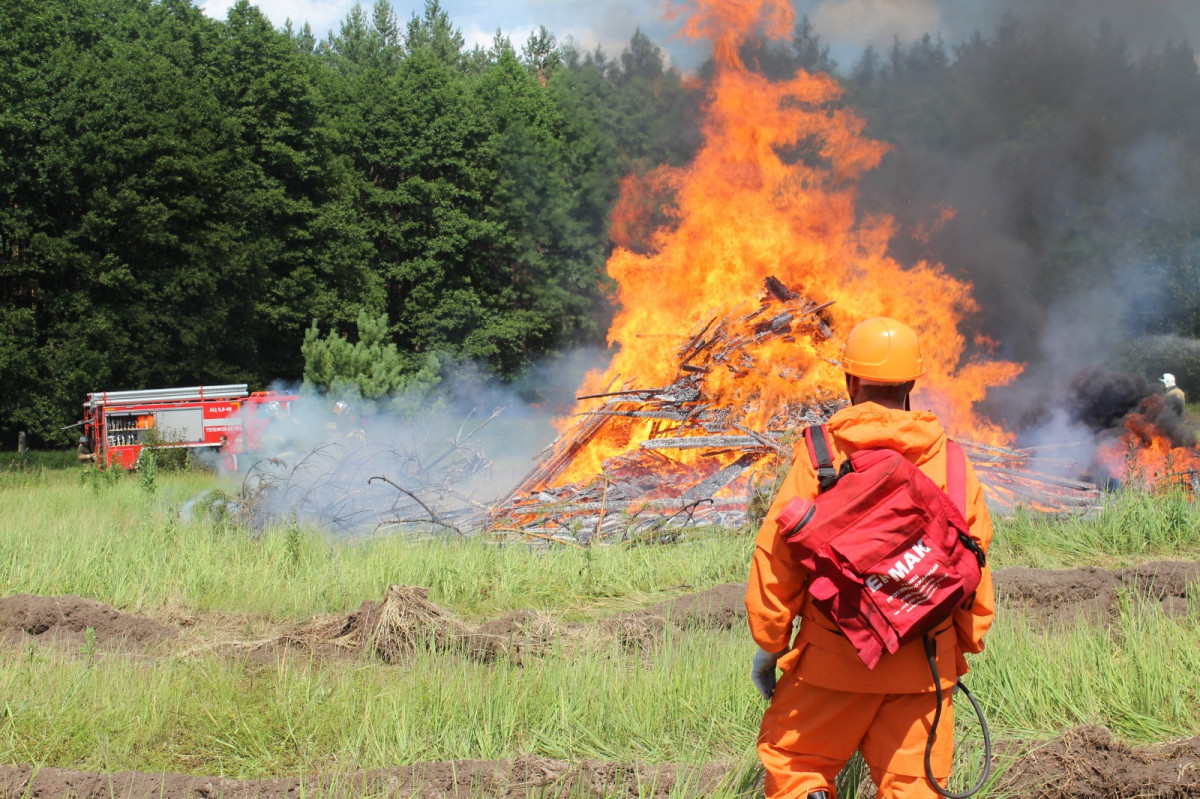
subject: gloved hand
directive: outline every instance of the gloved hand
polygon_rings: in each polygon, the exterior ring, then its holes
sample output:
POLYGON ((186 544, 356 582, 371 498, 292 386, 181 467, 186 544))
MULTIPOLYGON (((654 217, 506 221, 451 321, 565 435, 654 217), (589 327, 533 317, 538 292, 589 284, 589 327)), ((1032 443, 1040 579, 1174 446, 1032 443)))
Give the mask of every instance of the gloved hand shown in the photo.
POLYGON ((770 653, 760 648, 758 652, 754 655, 751 673, 752 680, 762 696, 769 701, 773 694, 777 683, 776 667, 777 661, 787 650, 776 653, 770 653))

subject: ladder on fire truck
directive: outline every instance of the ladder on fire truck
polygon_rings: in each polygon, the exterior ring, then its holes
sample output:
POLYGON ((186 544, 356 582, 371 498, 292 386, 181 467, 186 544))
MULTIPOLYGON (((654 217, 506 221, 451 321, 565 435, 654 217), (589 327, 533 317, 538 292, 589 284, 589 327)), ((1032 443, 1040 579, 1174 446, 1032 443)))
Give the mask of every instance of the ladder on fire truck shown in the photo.
POLYGON ((200 386, 164 389, 118 391, 110 392, 89 392, 86 407, 115 406, 153 402, 218 401, 228 399, 238 399, 248 396, 248 384, 225 384, 227 385, 200 386))

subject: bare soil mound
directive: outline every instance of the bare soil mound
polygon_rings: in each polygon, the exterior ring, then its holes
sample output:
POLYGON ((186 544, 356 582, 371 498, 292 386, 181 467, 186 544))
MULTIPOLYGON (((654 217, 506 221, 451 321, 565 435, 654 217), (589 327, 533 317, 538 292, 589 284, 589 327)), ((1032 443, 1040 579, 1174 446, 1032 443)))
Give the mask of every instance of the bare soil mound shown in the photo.
POLYGON ((294 799, 299 796, 324 797, 531 797, 666 797, 679 786, 700 796, 712 790, 729 770, 717 764, 694 768, 586 761, 575 763, 538 758, 523 758, 515 760, 435 762, 393 769, 366 771, 338 777, 319 777, 305 780, 293 779, 236 780, 163 773, 124 772, 112 774, 45 768, 36 771, 28 765, 0 767, 0 799, 72 796, 79 799, 294 799))
MULTIPOLYGON (((998 604, 1004 609, 1019 609, 1041 622, 1070 622, 1085 618, 1105 622, 1115 619, 1123 592, 1156 605, 1169 615, 1180 616, 1187 614, 1189 598, 1200 591, 1200 563, 1159 561, 1119 570, 1088 568, 1064 570, 1043 570, 1018 567, 997 570, 994 575, 998 604)), ((745 588, 744 584, 724 584, 702 592, 686 595, 601 622, 601 626, 631 646, 644 646, 660 639, 667 619, 678 627, 700 626, 721 629, 741 628, 746 623, 745 588)))
MULTIPOLYGON (((466 624, 447 611, 429 601, 427 590, 419 587, 390 585, 382 602, 367 600, 352 615, 312 620, 269 639, 252 644, 250 649, 259 654, 273 653, 285 648, 302 647, 318 655, 345 656, 374 655, 388 663, 406 663, 417 648, 432 646, 436 651, 459 652, 482 662, 492 662, 503 657, 522 665, 531 656, 543 655, 559 641, 581 639, 597 628, 596 623, 564 624, 545 614, 529 610, 514 611, 476 626, 466 624)), ((661 620, 656 628, 639 618, 635 620, 615 620, 602 622, 599 627, 602 633, 648 640, 662 631, 661 620)))
POLYGON ((474 629, 471 634, 474 646, 488 646, 498 656, 506 656, 512 661, 523 664, 529 656, 543 656, 557 642, 565 635, 573 635, 575 630, 582 629, 583 625, 564 625, 546 614, 529 610, 518 610, 489 621, 474 629))
MULTIPOLYGON (((70 797, 81 799, 292 799, 299 796, 328 797, 385 797, 668 797, 674 790, 700 796, 713 791, 732 771, 728 765, 712 764, 701 767, 584 761, 576 763, 526 756, 515 760, 434 762, 402 767, 305 778, 241 780, 167 773, 122 772, 113 774, 33 767, 28 765, 0 766, 0 799, 70 797)), ((1177 799, 1200 796, 1200 737, 1171 743, 1134 747, 1114 741, 1108 729, 1085 725, 1044 743, 998 742, 1001 761, 1008 761, 993 790, 997 793, 1034 799, 1122 799, 1137 796, 1177 799)), ((864 785, 860 796, 874 796, 873 786, 864 785)))
MULTIPOLYGON (((1177 616, 1187 614, 1189 598, 1200 591, 1200 562, 1158 561, 1118 570, 1087 568, 1064 570, 1044 570, 1016 567, 997 570, 994 575, 998 604, 1005 609, 1020 609, 1041 620, 1059 619, 1068 621, 1083 618, 1107 621, 1115 617, 1123 593, 1157 605, 1167 614, 1177 616)), ((601 623, 628 625, 636 620, 646 623, 648 634, 661 634, 663 623, 668 619, 678 627, 700 626, 722 629, 741 628, 745 623, 747 613, 744 604, 745 588, 744 584, 724 584, 702 592, 682 596, 601 623)))
POLYGON ((0 639, 11 645, 33 641, 57 643, 70 646, 82 646, 89 637, 96 647, 103 650, 138 650, 174 638, 178 633, 177 629, 150 618, 122 612, 107 604, 74 596, 44 597, 21 594, 0 599, 0 639))
POLYGON ((545 614, 521 609, 472 627, 429 601, 427 590, 418 587, 390 585, 382 602, 367 600, 351 615, 313 620, 253 646, 258 653, 273 652, 282 648, 303 647, 319 655, 356 655, 369 652, 389 663, 404 663, 418 645, 432 644, 439 651, 459 651, 486 663, 502 657, 523 664, 529 657, 543 654, 557 642, 579 640, 594 632, 616 639, 629 649, 647 649, 660 642, 668 618, 675 627, 705 626, 728 630, 745 622, 744 585, 727 584, 694 594, 686 595, 628 614, 623 614, 595 623, 565 624, 545 614))
POLYGON ((1095 726, 1086 726, 1073 729, 1048 742, 1023 749, 1014 765, 1001 775, 998 788, 1009 795, 1039 799, 1125 799, 1129 797, 1159 797, 1169 799, 1200 796, 1200 737, 1168 744, 1134 747, 1114 741, 1109 730, 1095 726))
POLYGON ((623 614, 601 621, 599 625, 602 633, 614 637, 628 650, 647 650, 661 640, 668 620, 677 628, 704 627, 719 629, 743 628, 747 614, 744 603, 745 589, 744 584, 723 584, 699 593, 683 595, 628 614, 623 614))
MULTIPOLYGON (((432 645, 437 651, 458 651, 485 663, 504 657, 517 662, 545 653, 557 640, 582 638, 594 629, 619 641, 630 650, 648 650, 661 640, 668 621, 676 628, 703 627, 727 630, 745 625, 744 586, 735 582, 665 601, 632 613, 621 614, 594 624, 563 624, 546 615, 526 610, 515 611, 477 626, 471 626, 429 601, 427 589, 390 585, 382 601, 367 600, 352 614, 314 619, 268 639, 234 646, 261 655, 299 646, 323 656, 356 656, 368 652, 388 663, 405 663, 417 648, 432 645)), ((1122 593, 1142 598, 1171 615, 1187 614, 1190 596, 1200 588, 1200 562, 1161 562, 1113 571, 1094 568, 1059 570, 1008 568, 994 573, 999 606, 1022 611, 1039 621, 1064 623, 1084 618, 1106 621, 1115 618, 1122 593)), ((35 640, 80 647, 90 634, 95 645, 102 650, 140 649, 177 637, 179 629, 150 618, 124 613, 100 602, 72 596, 50 597, 19 595, 0 599, 0 643, 12 645, 35 640)))
POLYGON ((994 574, 998 604, 1007 609, 1018 609, 1043 622, 1054 620, 1068 622, 1083 619, 1110 621, 1117 615, 1120 595, 1124 593, 1157 605, 1167 614, 1178 616, 1187 614, 1189 594, 1200 590, 1200 562, 1164 562, 1144 563, 1138 566, 1114 571, 1092 568, 1053 571, 1024 568, 1009 568, 998 571, 994 574))
POLYGON ((699 626, 720 629, 741 628, 745 623, 746 616, 745 601, 746 586, 742 584, 725 584, 698 593, 681 596, 646 608, 633 615, 644 618, 669 617, 674 625, 681 627, 699 626))

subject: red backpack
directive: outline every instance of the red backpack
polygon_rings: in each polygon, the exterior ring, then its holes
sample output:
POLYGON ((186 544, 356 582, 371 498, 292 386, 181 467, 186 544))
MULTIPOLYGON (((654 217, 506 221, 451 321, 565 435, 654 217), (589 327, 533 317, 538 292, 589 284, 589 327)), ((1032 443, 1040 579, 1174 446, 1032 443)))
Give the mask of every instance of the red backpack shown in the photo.
POLYGON ((839 474, 834 471, 825 428, 824 424, 804 431, 809 453, 818 473, 820 492, 815 501, 793 498, 777 516, 778 529, 801 564, 811 572, 809 591, 813 604, 837 625, 869 669, 884 655, 921 636, 952 615, 955 608, 971 601, 987 558, 969 532, 965 517, 965 456, 955 442, 948 442, 948 495, 900 453, 890 449, 864 449, 849 455, 839 474))

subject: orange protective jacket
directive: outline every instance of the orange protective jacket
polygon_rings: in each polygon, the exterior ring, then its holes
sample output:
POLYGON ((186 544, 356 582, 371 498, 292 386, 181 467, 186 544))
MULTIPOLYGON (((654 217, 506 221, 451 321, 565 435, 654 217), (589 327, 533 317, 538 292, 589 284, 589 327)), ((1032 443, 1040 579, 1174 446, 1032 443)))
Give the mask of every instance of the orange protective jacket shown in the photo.
MULTIPOLYGON (((807 589, 808 571, 798 564, 776 527, 776 515, 793 496, 812 500, 818 493, 817 474, 802 440, 792 465, 759 530, 748 582, 746 601, 752 635, 761 648, 771 653, 792 649, 779 660, 778 667, 786 672, 799 658, 799 680, 839 691, 878 693, 922 693, 935 689, 922 641, 918 639, 883 657, 874 669, 867 669, 847 639, 835 632, 835 625, 809 602, 807 589), (793 621, 802 619, 796 641, 792 641, 793 621)), ((887 447, 900 452, 945 491, 946 487, 948 441, 940 423, 931 412, 892 410, 874 403, 864 403, 838 411, 827 423, 835 469, 850 454, 860 449, 887 447)), ((995 607, 991 569, 985 566, 971 609, 956 609, 952 622, 940 626, 935 634, 938 670, 944 690, 953 686, 957 678, 968 671, 963 652, 977 653, 983 651, 983 639, 993 620, 995 607)), ((986 552, 992 539, 992 526, 978 479, 968 460, 966 467, 966 517, 971 534, 986 552)))

